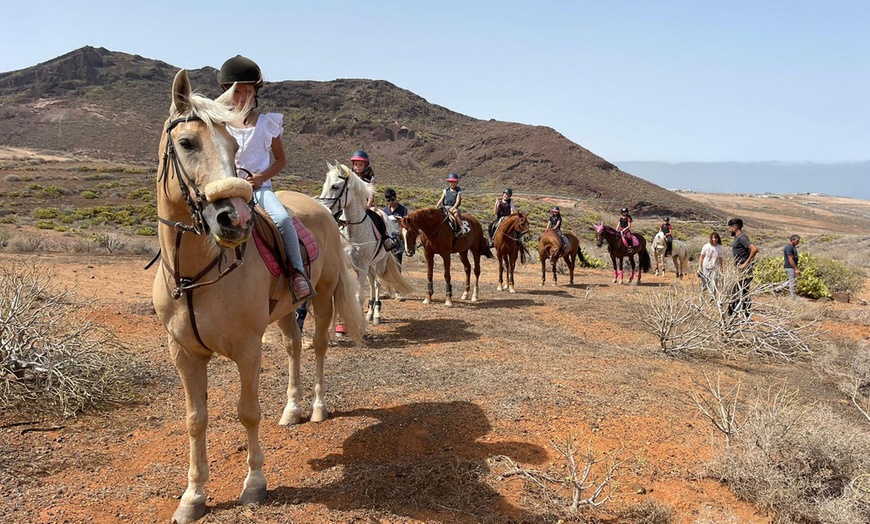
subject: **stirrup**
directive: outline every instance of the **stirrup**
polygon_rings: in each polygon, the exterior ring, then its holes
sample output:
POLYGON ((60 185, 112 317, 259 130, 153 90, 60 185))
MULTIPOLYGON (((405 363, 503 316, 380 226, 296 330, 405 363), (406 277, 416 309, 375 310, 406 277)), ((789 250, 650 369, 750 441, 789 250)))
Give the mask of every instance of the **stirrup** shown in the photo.
POLYGON ((290 278, 290 283, 291 293, 295 299, 295 301, 305 300, 316 297, 317 295, 316 291, 308 278, 302 271, 296 271, 290 278))

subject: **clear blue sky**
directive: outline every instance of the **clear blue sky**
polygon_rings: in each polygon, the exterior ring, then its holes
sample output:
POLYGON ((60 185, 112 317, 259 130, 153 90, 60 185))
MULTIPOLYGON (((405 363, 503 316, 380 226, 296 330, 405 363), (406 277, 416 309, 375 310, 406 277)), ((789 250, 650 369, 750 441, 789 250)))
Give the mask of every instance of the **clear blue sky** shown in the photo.
POLYGON ((771 1, 581 1, 378 1, 235 1, 183 2, 160 0, 140 1, 12 1, 4 9, 0 45, 0 72, 27 68, 88 44, 147 57, 185 68, 218 67, 225 59, 239 53, 258 60, 268 80, 330 80, 338 78, 385 79, 434 103, 473 117, 549 126, 610 161, 784 161, 841 162, 870 160, 870 0, 771 1))

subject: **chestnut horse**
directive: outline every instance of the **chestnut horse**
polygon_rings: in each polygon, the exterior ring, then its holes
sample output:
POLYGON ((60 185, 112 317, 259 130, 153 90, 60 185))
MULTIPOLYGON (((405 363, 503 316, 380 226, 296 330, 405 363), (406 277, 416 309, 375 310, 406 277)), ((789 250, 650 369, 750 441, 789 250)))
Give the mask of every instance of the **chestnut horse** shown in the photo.
POLYGON ((471 289, 471 264, 469 260, 469 251, 473 257, 475 279, 470 301, 476 302, 478 298, 480 267, 480 257, 494 258, 483 233, 479 220, 470 215, 461 215, 468 224, 471 230, 466 234, 457 238, 449 224, 445 211, 438 208, 427 208, 414 211, 400 220, 401 233, 405 247, 405 256, 411 257, 415 253, 416 241, 419 235, 424 250, 427 266, 427 296, 423 303, 430 304, 433 293, 433 275, 434 257, 437 253, 442 259, 444 266, 444 277, 446 285, 446 306, 453 306, 450 269, 452 253, 458 253, 465 270, 465 288, 461 299, 466 300, 471 289))
POLYGON ((574 277, 575 261, 579 258, 580 261, 585 264, 586 260, 579 245, 579 238, 572 233, 562 233, 569 240, 569 245, 567 250, 563 249, 559 239, 555 232, 551 231, 546 231, 539 239, 537 248, 541 264, 542 276, 541 286, 546 285, 546 262, 550 261, 553 275, 554 285, 557 285, 557 264, 559 259, 563 259, 569 270, 569 285, 574 285, 574 277))
POLYGON ((623 259, 628 257, 631 267, 629 282, 631 284, 635 275, 635 266, 634 254, 638 256, 637 284, 641 283, 642 273, 651 271, 651 259, 646 246, 646 241, 642 235, 631 233, 638 242, 638 246, 632 253, 628 253, 622 234, 603 223, 593 226, 597 236, 597 246, 601 247, 606 240, 614 271, 614 283, 624 283, 623 259), (617 269, 617 257, 620 261, 617 269))
MULTIPOLYGON (((209 360, 217 353, 236 363, 240 380, 237 416, 247 432, 247 471, 239 501, 242 505, 265 501, 268 489, 263 471, 264 456, 259 437, 261 410, 258 392, 262 355, 262 337, 269 324, 278 323, 290 362, 286 404, 279 423, 285 425, 301 421, 300 376, 301 334, 294 313, 300 302, 292 296, 286 276, 274 277, 251 238, 253 232, 251 208, 252 187, 245 179, 237 178, 234 158, 238 146, 223 124, 239 117, 232 110, 233 87, 216 101, 193 93, 186 70, 179 71, 172 85, 172 103, 161 139, 157 186, 157 203, 160 262, 153 286, 153 302, 157 315, 167 330, 170 356, 181 379, 185 394, 187 432, 190 446, 187 487, 171 520, 183 524, 198 520, 207 512, 205 485, 209 476, 206 433, 208 421, 207 398, 209 360)), ((310 262, 310 280, 317 294, 310 301, 316 324, 314 336, 315 372, 311 421, 327 418, 323 372, 329 329, 334 318, 340 314, 351 337, 359 344, 366 322, 357 300, 358 286, 334 218, 322 204, 304 194, 281 191, 278 196, 315 238, 320 254, 310 262)))
POLYGON ((522 243, 523 238, 530 234, 528 217, 520 212, 516 212, 503 218, 495 232, 493 240, 499 265, 499 273, 497 291, 507 290, 511 293, 515 293, 514 276, 516 261, 519 255, 521 264, 525 264, 526 258, 530 255, 527 248, 522 243), (507 271, 507 284, 504 284, 504 275, 507 271))

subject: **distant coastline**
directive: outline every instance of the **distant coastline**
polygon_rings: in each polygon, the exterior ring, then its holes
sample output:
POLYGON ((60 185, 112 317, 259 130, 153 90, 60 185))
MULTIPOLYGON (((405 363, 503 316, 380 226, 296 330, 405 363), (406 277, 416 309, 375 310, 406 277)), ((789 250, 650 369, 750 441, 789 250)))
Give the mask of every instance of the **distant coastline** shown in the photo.
POLYGON ((614 163, 622 170, 667 189, 679 189, 703 193, 796 194, 842 196, 870 201, 870 161, 842 163, 733 162, 689 162, 673 163, 653 161, 623 161, 614 163))

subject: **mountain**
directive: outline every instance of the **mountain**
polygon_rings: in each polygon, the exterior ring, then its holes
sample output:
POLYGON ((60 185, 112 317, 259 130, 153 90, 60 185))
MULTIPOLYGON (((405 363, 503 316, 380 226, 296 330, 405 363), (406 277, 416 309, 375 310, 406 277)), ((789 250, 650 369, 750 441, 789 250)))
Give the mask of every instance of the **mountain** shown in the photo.
POLYGON ((642 161, 619 162, 624 169, 666 188, 717 193, 821 193, 870 200, 870 183, 862 182, 870 179, 870 161, 847 163, 828 163, 742 162, 696 162, 674 163, 642 161))
MULTIPOLYGON (((268 83, 260 94, 260 110, 284 113, 288 169, 284 172, 301 180, 320 180, 327 160, 345 160, 349 152, 362 146, 372 155, 378 184, 440 189, 447 172, 458 172, 463 178, 461 185, 469 193, 498 193, 506 186, 513 187, 517 194, 543 194, 578 199, 589 208, 613 215, 624 205, 630 207, 635 217, 667 215, 685 219, 713 219, 723 214, 627 173, 550 128, 489 120, 478 120, 431 103, 409 91, 382 80, 340 79, 328 82, 290 81, 268 83)), ((18 71, 0 73, 0 143, 8 146, 73 152, 99 159, 152 162, 157 160, 157 145, 168 110, 170 85, 178 68, 158 60, 87 46, 46 62, 18 71)), ((206 67, 189 72, 195 89, 208 96, 219 95, 214 68, 206 67)))

